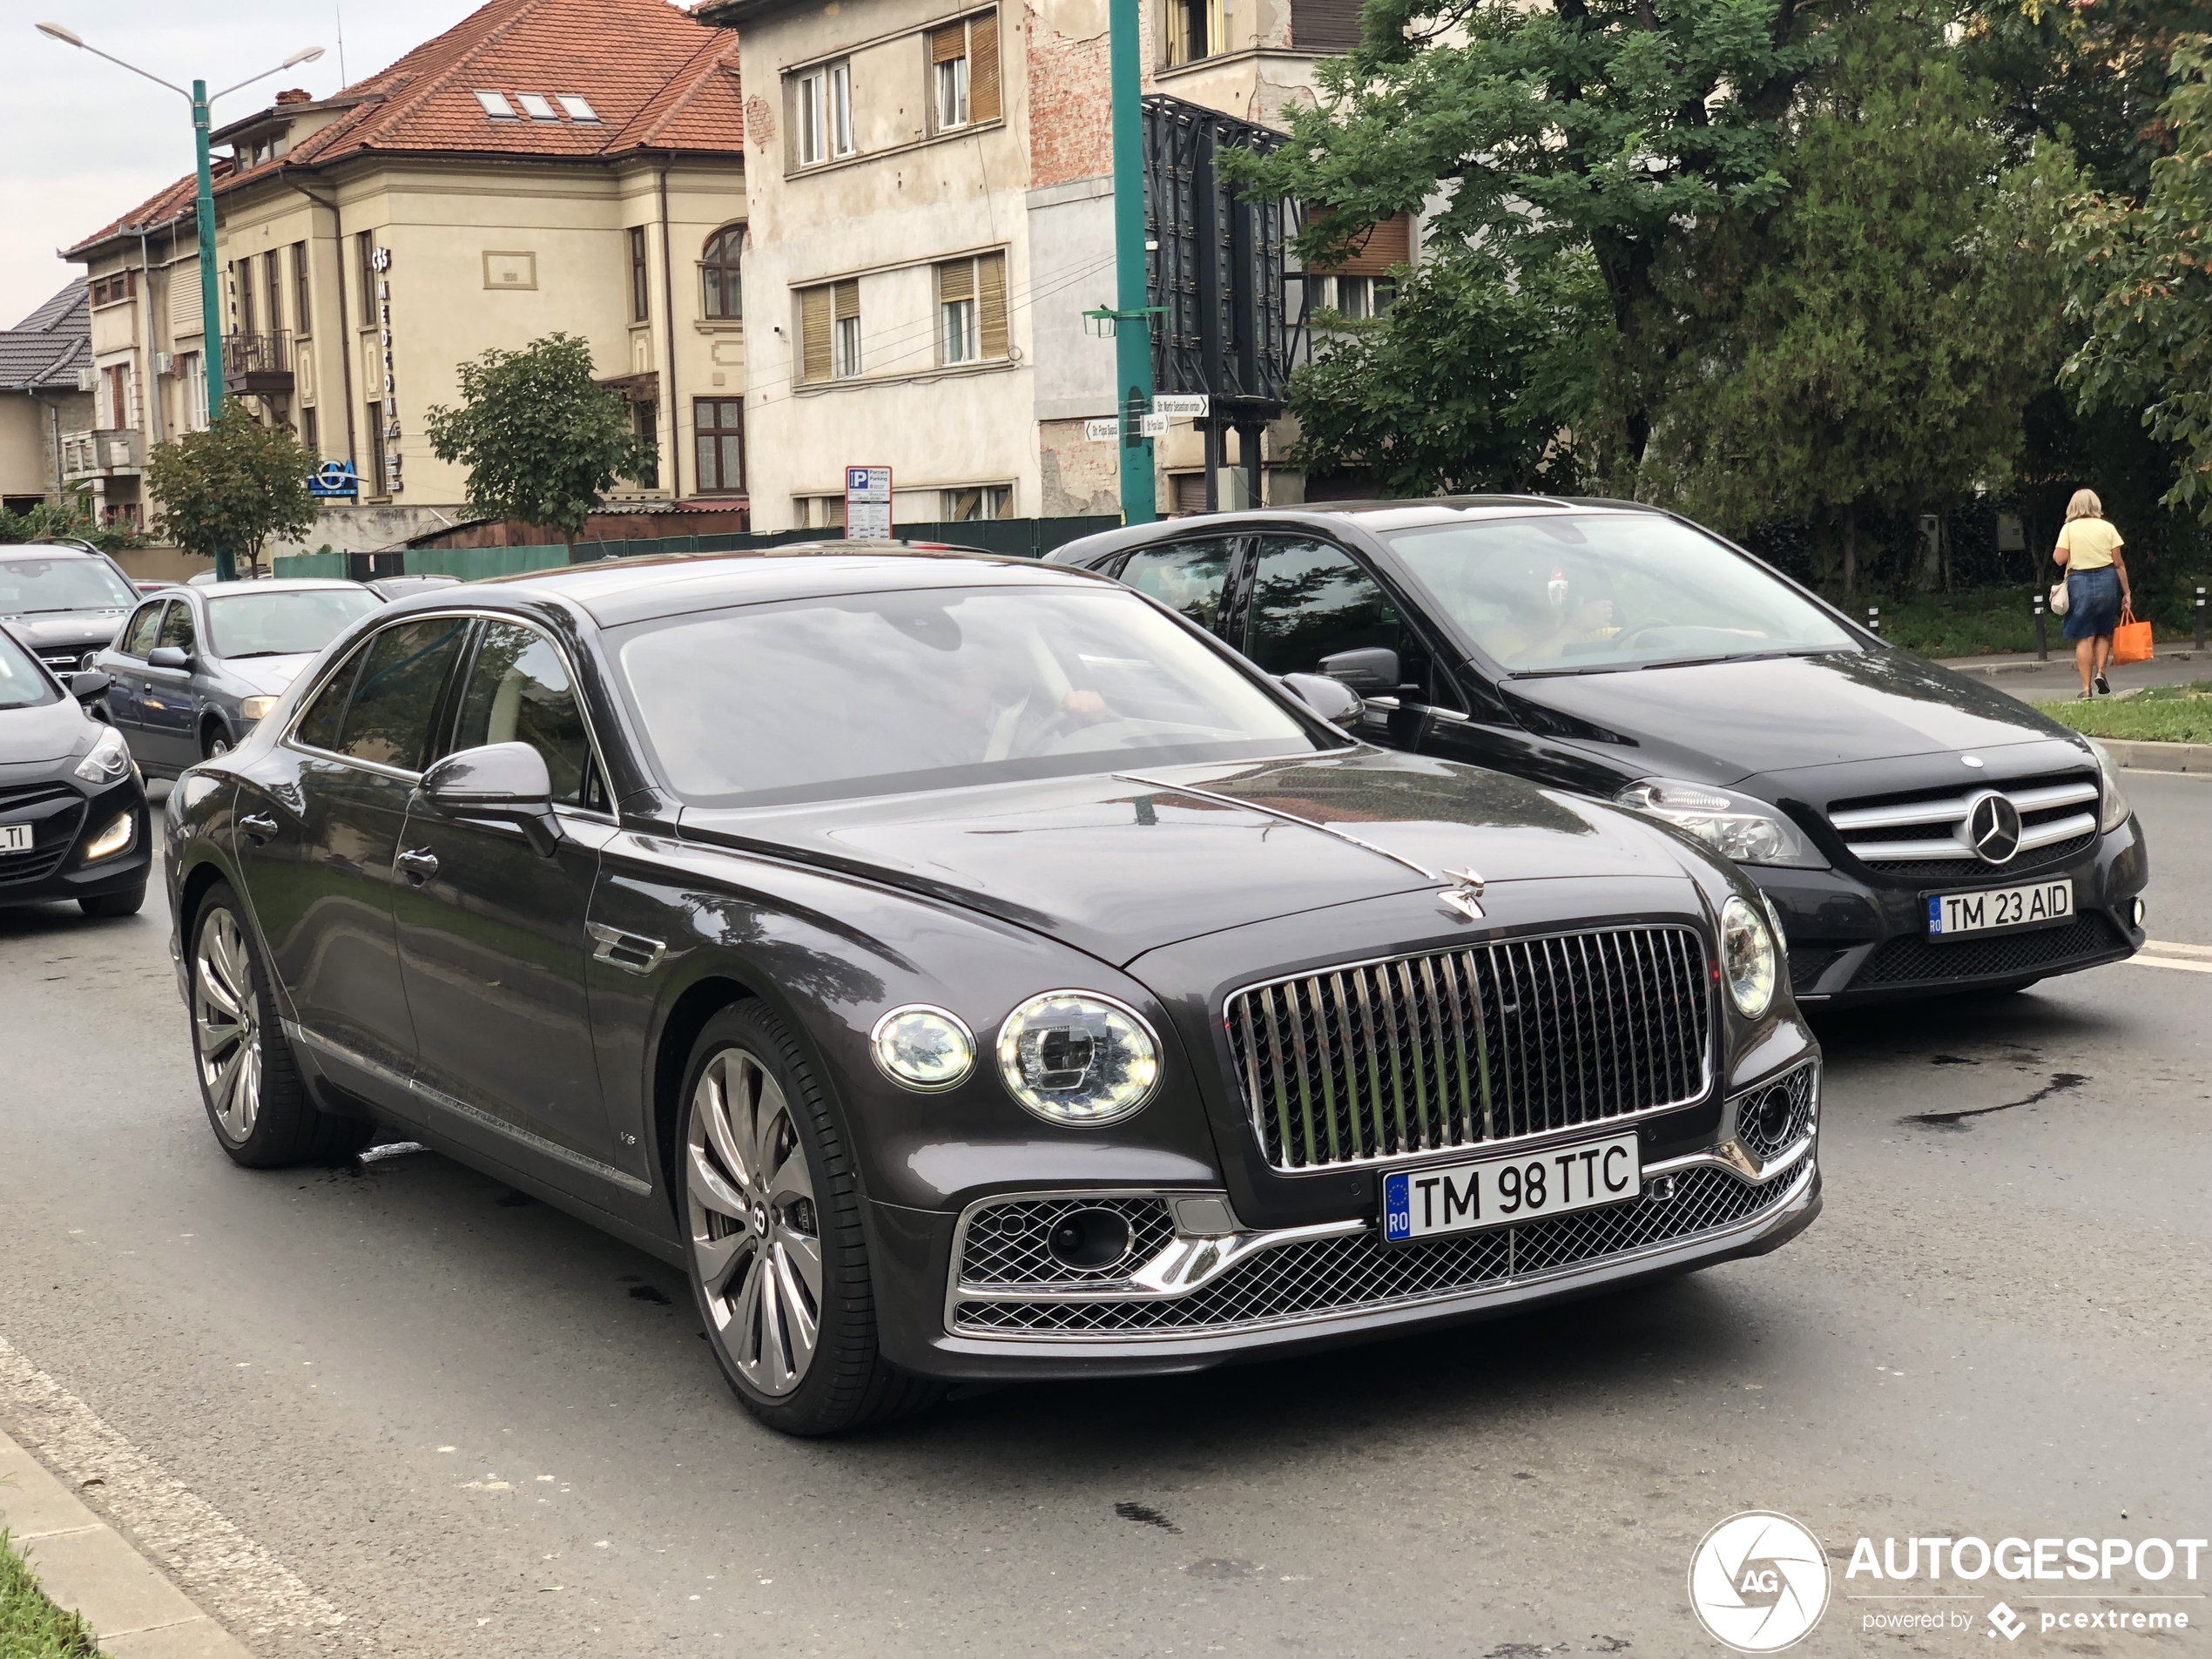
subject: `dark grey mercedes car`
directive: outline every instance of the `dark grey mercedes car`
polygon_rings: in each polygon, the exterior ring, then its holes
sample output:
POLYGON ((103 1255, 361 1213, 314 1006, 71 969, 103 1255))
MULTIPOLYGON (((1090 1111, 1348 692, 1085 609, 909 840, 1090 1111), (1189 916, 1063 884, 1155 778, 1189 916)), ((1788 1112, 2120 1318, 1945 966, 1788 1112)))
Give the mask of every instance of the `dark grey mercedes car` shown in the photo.
POLYGON ((582 567, 403 600, 334 643, 236 750, 190 769, 169 799, 167 873, 194 1061, 220 1146, 253 1167, 343 1154, 390 1124, 688 1268, 715 1356, 745 1404, 780 1430, 824 1433, 911 1407, 945 1379, 1146 1373, 1414 1330, 1772 1250, 1817 1211, 1818 1050, 1791 1003, 1757 889, 1678 830, 1624 809, 1347 738, 1355 701, 1330 681, 1274 682, 1160 604, 1100 578, 1025 561, 850 546, 582 567))

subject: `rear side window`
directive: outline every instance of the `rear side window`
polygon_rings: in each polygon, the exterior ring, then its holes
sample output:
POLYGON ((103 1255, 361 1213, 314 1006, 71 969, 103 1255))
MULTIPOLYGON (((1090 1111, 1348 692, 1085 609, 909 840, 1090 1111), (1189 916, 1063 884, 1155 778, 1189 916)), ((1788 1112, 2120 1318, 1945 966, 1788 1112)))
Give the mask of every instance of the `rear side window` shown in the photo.
POLYGON ((1162 602, 1211 632, 1215 629, 1230 569, 1231 544, 1224 540, 1175 543, 1136 550, 1123 565, 1118 577, 1124 583, 1162 602))
POLYGON ((550 641, 533 629, 514 624, 493 623, 487 626, 467 681, 454 747, 458 750, 512 741, 528 742, 546 759, 554 800, 580 806, 590 752, 583 718, 564 664, 550 641))
POLYGON ((141 659, 145 658, 152 647, 164 606, 163 601, 156 601, 141 607, 133 617, 125 631, 118 647, 125 654, 141 659))
POLYGON ((433 717, 469 624, 462 617, 435 617, 386 627, 372 638, 343 721, 337 752, 350 758, 410 772, 420 771, 428 750, 433 717))
POLYGON ((368 647, 365 644, 350 653, 318 693, 295 729, 295 739, 303 745, 330 752, 336 752, 347 702, 354 679, 368 647))
POLYGON ((172 600, 161 626, 156 644, 160 646, 176 647, 190 653, 195 649, 196 629, 190 604, 184 600, 172 600))
POLYGON ((1353 648, 1399 646, 1401 627, 1395 610, 1374 580, 1348 554, 1327 543, 1305 538, 1270 537, 1263 541, 1253 583, 1245 654, 1268 673, 1316 672, 1323 658, 1353 648))

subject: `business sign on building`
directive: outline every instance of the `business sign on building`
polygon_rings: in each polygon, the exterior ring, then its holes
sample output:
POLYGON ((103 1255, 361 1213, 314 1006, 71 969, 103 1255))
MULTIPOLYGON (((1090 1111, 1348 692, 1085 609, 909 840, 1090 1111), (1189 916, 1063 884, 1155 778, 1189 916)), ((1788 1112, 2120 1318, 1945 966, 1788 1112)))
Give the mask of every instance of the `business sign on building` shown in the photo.
POLYGON ((848 466, 846 469, 845 534, 847 538, 888 539, 893 536, 893 472, 890 467, 848 466))
POLYGON ((359 490, 358 477, 350 461, 332 460, 325 462, 310 475, 308 487, 310 495, 319 499, 357 499, 359 490))

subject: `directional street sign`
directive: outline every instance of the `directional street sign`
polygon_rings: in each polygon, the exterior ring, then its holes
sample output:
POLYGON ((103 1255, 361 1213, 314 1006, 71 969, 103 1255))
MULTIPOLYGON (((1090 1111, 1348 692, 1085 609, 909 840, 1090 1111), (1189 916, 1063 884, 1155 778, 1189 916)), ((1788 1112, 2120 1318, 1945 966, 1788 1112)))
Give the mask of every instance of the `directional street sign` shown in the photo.
POLYGON ((1202 419, 1209 417, 1211 397, 1207 395, 1159 394, 1153 398, 1154 414, 1179 418, 1202 419))
POLYGON ((1120 424, 1117 416, 1086 420, 1084 426, 1084 436, 1089 442, 1117 442, 1120 435, 1120 424))

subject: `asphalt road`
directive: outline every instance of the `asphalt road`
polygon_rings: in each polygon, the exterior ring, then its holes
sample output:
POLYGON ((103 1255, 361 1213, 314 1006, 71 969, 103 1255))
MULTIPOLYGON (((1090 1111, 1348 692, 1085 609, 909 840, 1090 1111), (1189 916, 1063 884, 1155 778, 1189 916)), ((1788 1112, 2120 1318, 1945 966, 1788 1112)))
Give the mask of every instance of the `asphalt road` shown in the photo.
MULTIPOLYGON (((1838 1599, 1803 1651, 1993 1652, 1986 1630, 1912 1638, 1861 1634, 1868 1582, 1839 1576, 1855 1537, 2212 1534, 2212 974, 2118 965, 2008 998, 1926 1002, 1827 1023, 1826 1214, 1784 1251, 1648 1290, 1420 1339, 1173 1380, 1009 1388, 958 1400, 918 1423, 833 1444, 792 1443, 757 1428, 725 1392, 671 1271, 435 1156, 398 1156, 355 1172, 245 1173, 219 1155, 195 1096, 158 904, 132 922, 86 924, 71 909, 0 914, 0 1337, 346 1616, 329 1635, 254 1635, 252 1588, 203 1551, 185 1584, 266 1654, 500 1655, 1204 1653, 1425 1656, 1719 1652, 1690 1621, 1683 1577, 1700 1535, 1736 1510, 1779 1508, 1811 1526, 1836 1559, 1838 1599)), ((2155 853, 2154 935, 2212 946, 2212 779, 2129 776, 2155 853)), ((2095 1636, 2060 1652, 2204 1651, 2207 1602, 2186 1637, 2095 1636)), ((2212 1586, 2128 1581, 2114 1590, 2198 1593, 2212 1586)), ((2000 1586, 2023 1612, 2067 1605, 2000 1586)))

